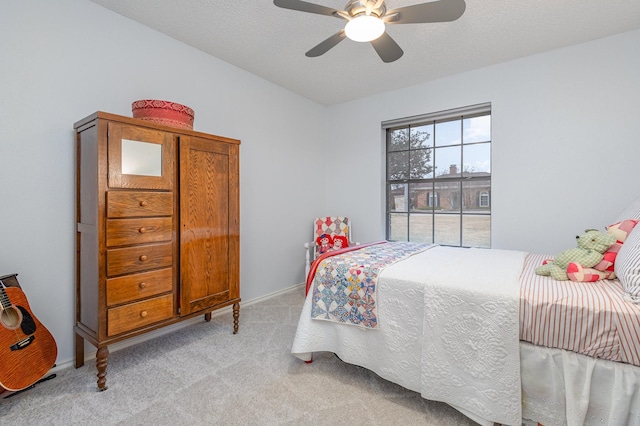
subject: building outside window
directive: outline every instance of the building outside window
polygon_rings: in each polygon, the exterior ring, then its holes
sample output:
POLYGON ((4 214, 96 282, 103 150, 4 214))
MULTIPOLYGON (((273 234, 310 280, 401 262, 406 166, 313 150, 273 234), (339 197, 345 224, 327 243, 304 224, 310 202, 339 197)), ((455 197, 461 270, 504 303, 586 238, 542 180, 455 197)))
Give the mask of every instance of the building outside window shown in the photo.
POLYGON ((491 211, 491 115, 490 103, 386 122, 382 126, 386 131, 386 239, 394 241, 430 242, 443 245, 469 247, 490 247, 491 211))

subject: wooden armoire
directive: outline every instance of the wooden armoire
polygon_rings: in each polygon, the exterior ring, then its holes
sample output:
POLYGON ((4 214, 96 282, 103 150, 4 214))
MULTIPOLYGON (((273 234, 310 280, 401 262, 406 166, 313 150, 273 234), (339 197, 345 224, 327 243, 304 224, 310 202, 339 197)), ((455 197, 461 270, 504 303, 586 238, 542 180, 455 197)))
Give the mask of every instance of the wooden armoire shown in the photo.
POLYGON ((77 191, 75 363, 76 369, 84 364, 84 340, 96 346, 97 385, 100 390, 106 389, 106 372, 110 345, 202 314, 208 322, 212 311, 232 305, 234 334, 238 331, 240 293, 239 270, 239 141, 189 130, 163 126, 147 121, 101 112, 97 112, 75 123, 77 150, 77 191))

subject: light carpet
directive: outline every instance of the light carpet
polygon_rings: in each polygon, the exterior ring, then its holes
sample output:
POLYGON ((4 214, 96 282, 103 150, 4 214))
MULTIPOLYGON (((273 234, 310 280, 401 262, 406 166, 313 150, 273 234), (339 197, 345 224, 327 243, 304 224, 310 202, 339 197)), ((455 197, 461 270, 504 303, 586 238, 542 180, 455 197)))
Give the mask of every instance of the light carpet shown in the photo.
POLYGON ((107 391, 97 392, 95 361, 87 361, 81 369, 70 367, 57 372, 57 377, 11 397, 0 400, 0 424, 23 425, 264 425, 475 425, 471 421, 446 404, 424 400, 420 395, 385 380, 364 368, 344 363, 331 353, 315 353, 313 363, 306 364, 290 354, 298 320, 304 301, 304 285, 256 303, 241 307, 239 333, 232 335, 233 323, 231 312, 215 315, 209 323, 203 321, 147 341, 110 353, 107 375, 107 391))

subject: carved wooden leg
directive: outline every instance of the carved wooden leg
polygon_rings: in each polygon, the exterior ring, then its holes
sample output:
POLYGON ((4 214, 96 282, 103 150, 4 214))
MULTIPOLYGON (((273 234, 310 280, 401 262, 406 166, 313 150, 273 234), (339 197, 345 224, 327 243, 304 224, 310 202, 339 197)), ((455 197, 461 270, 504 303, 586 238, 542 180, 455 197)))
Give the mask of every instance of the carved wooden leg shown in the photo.
POLYGON ((237 334, 238 330, 239 322, 239 303, 234 303, 233 306, 233 311, 234 329, 233 334, 237 334))
POLYGON ((98 348, 96 356, 96 364, 98 372, 97 376, 98 378, 97 384, 100 391, 103 391, 107 389, 106 382, 106 371, 108 363, 108 358, 109 354, 108 347, 104 347, 98 348))
POLYGON ((75 368, 79 368, 83 366, 84 364, 84 339, 80 335, 76 333, 75 336, 75 368))
POLYGON ((211 321, 212 313, 210 312, 208 312, 204 314, 204 318, 206 322, 210 322, 211 321))

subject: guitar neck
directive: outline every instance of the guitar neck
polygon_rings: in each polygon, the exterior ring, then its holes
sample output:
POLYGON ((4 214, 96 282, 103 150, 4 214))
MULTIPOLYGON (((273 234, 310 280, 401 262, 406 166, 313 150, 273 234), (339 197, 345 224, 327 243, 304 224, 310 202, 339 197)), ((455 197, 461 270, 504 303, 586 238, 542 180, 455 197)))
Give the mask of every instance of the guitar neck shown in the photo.
POLYGON ((4 284, 0 281, 0 303, 2 306, 3 310, 4 310, 8 309, 11 305, 11 303, 7 294, 5 290, 5 288, 4 284))

